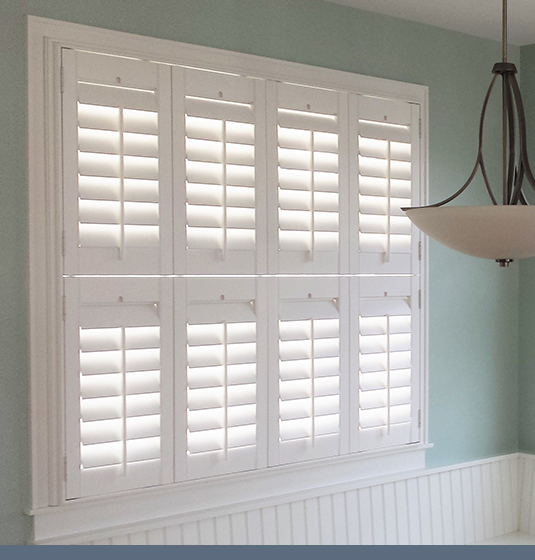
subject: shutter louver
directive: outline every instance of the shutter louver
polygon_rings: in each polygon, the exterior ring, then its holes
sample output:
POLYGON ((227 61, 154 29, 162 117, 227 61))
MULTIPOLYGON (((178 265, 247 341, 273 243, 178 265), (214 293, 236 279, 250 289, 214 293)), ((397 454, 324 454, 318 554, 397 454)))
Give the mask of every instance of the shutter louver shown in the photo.
POLYGON ((68 491, 70 497, 87 496, 159 484, 172 481, 172 457, 165 448, 171 442, 172 400, 172 347, 171 317, 172 287, 169 281, 126 279, 66 279, 68 301, 66 333, 71 345, 67 354, 68 370, 67 391, 73 397, 68 404, 70 422, 68 426, 69 468, 68 491))
POLYGON ((172 273, 171 229, 170 86, 170 72, 168 68, 156 64, 72 51, 65 55, 66 88, 70 90, 69 103, 64 103, 65 131, 65 218, 68 242, 66 248, 66 272, 73 274, 113 274, 172 273))
POLYGON ((257 137, 263 135, 261 83, 253 79, 205 71, 187 69, 183 71, 185 158, 185 215, 186 273, 257 273, 257 228, 259 211, 261 225, 264 205, 262 189, 257 188, 263 181, 257 181, 257 137))
POLYGON ((278 229, 278 239, 271 241, 278 244, 277 261, 271 263, 272 271, 289 273, 310 272, 328 272, 335 273, 341 271, 341 228, 345 228, 345 222, 341 215, 346 193, 344 136, 341 131, 347 104, 347 97, 332 91, 287 84, 277 83, 276 88, 276 107, 271 108, 276 114, 276 138, 272 139, 277 146, 277 153, 273 155, 277 162, 277 224, 272 224, 273 230, 278 229))
POLYGON ((186 457, 188 479, 253 469, 263 464, 262 451, 265 447, 258 439, 265 437, 263 422, 263 405, 259 403, 265 393, 264 380, 263 351, 258 352, 264 326, 258 324, 260 319, 264 320, 261 301, 257 301, 255 281, 220 281, 217 285, 207 279, 198 279, 193 286, 189 280, 188 295, 185 357, 186 361, 186 392, 187 422, 186 457))
POLYGON ((417 313, 413 313, 416 286, 415 279, 407 278, 360 279, 360 294, 358 318, 358 447, 360 451, 411 443, 417 440, 416 411, 418 400, 418 356, 415 351, 418 347, 418 326, 417 313))
POLYGON ((356 126, 358 137, 358 188, 359 230, 358 237, 360 260, 360 273, 381 272, 410 273, 413 267, 413 254, 416 235, 412 236, 412 224, 401 208, 418 204, 418 145, 417 138, 419 112, 417 107, 408 103, 358 96, 358 118, 356 126))
POLYGON ((279 280, 279 310, 278 339, 277 358, 279 374, 276 409, 278 420, 278 462, 283 463, 337 455, 345 450, 345 427, 342 415, 345 409, 344 398, 346 378, 346 355, 345 332, 347 328, 345 315, 341 310, 345 300, 345 290, 340 288, 338 280, 308 280, 304 282, 279 280))

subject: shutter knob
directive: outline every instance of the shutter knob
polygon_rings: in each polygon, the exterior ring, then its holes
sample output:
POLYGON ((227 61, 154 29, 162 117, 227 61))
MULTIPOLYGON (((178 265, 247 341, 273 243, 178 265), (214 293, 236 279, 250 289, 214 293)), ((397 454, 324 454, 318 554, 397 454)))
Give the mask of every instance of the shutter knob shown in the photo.
POLYGON ((124 300, 122 296, 119 296, 118 300, 121 304, 124 300))

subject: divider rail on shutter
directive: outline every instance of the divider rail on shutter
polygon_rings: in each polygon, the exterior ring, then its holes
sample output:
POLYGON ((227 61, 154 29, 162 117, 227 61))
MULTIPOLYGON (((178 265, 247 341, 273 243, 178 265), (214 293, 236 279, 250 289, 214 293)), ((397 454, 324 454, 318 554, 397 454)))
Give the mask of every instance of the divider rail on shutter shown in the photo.
POLYGON ((168 279, 94 278, 74 279, 65 279, 67 299, 66 322, 67 356, 67 432, 68 464, 67 492, 69 498, 94 495, 172 482, 173 459, 170 449, 172 438, 172 281, 168 279))
POLYGON ((70 50, 63 50, 65 91, 63 112, 64 122, 64 193, 65 274, 147 274, 172 273, 171 136, 170 69, 166 66, 135 60, 128 60, 70 50))

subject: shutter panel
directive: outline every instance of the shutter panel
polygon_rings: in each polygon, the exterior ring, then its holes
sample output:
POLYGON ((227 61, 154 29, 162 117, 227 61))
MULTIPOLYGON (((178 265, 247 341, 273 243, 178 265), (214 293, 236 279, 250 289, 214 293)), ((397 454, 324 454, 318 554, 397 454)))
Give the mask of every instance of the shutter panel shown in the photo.
POLYGON ((171 226, 171 152, 170 67, 152 63, 64 49, 64 161, 65 235, 66 239, 65 272, 69 274, 131 274, 172 272, 171 226))
POLYGON ((347 332, 347 281, 338 279, 311 279, 307 280, 283 279, 278 281, 279 300, 278 311, 275 303, 272 315, 271 370, 278 363, 278 380, 271 387, 272 400, 271 409, 272 447, 271 464, 281 464, 304 460, 338 455, 347 451, 346 439, 347 433, 346 421, 348 412, 346 400, 347 391, 347 332), (275 423, 278 419, 278 430, 275 423))
POLYGON ((357 157, 353 160, 357 167, 358 185, 358 223, 359 273, 405 273, 416 272, 418 266, 413 257, 417 252, 418 234, 401 208, 419 204, 419 106, 410 103, 360 96, 352 96, 352 135, 357 137, 357 157))
POLYGON ((296 273, 337 273, 346 271, 347 207, 347 96, 333 91, 281 83, 269 83, 269 125, 270 135, 268 143, 271 179, 270 205, 272 209, 270 266, 271 272, 296 273))
POLYGON ((353 426, 353 447, 361 451, 417 442, 419 438, 418 422, 419 396, 419 340, 418 279, 409 277, 360 278, 360 295, 358 307, 358 375, 356 371, 353 377, 358 377, 358 386, 353 387, 354 402, 352 408, 354 417, 353 426))
POLYGON ((186 410, 182 409, 179 430, 187 434, 178 461, 182 466, 181 478, 191 479, 259 468, 266 465, 266 434, 264 401, 267 395, 265 383, 265 331, 267 320, 263 296, 259 298, 255 280, 243 279, 221 280, 198 279, 187 281, 186 340, 178 341, 182 348, 185 374, 179 391, 186 410))
POLYGON ((172 482, 172 377, 172 280, 122 278, 118 279, 90 278, 78 279, 65 279, 67 302, 66 312, 67 454, 67 498, 89 496, 172 482))
POLYGON ((200 70, 175 68, 174 75, 175 114, 185 113, 184 121, 177 119, 175 138, 185 137, 185 160, 177 163, 176 185, 185 185, 185 192, 178 193, 176 208, 180 231, 177 240, 177 272, 221 274, 265 272, 265 228, 265 169, 265 139, 265 85, 261 80, 200 70))

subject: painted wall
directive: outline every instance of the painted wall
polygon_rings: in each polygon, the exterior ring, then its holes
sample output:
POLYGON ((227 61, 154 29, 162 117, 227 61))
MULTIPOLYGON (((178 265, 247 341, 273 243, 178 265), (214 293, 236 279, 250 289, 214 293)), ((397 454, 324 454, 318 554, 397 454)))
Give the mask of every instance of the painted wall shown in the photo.
MULTIPOLYGON (((521 450, 535 454, 535 343, 535 258, 522 261, 520 267, 520 330, 519 393, 519 446, 521 450)), ((528 143, 532 167, 535 168, 535 44, 521 48, 521 63, 522 71, 521 84, 527 119, 528 143)), ((531 203, 535 203, 535 193, 531 194, 529 186, 526 190, 530 198, 531 203)))
MULTIPOLYGON (((28 334, 26 89, 25 14, 34 15, 214 47, 426 85, 430 87, 430 198, 434 201, 446 197, 468 176, 475 161, 478 118, 493 63, 501 57, 499 43, 313 0, 2 0, 0 7, 0 182, 2 197, 0 207, 0 377, 0 543, 23 542, 28 525, 21 514, 28 503, 28 334)), ((436 445, 427 456, 432 467, 517 451, 518 289, 519 268, 499 269, 494 263, 472 259, 430 243, 430 440, 436 445)), ((486 139, 500 138, 500 126, 498 106, 492 105, 486 139)), ((484 201, 485 197, 481 180, 465 198, 465 202, 484 201)), ((499 152, 489 152, 488 165, 492 177, 498 173, 499 152)), ((512 59, 519 60, 519 50, 512 48, 512 59)))

